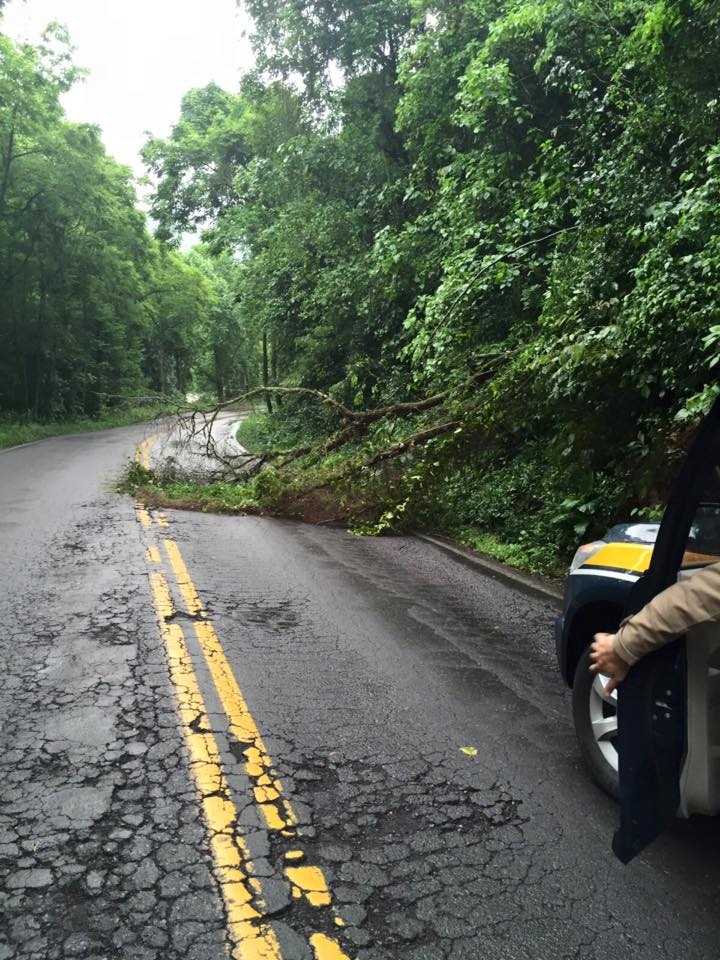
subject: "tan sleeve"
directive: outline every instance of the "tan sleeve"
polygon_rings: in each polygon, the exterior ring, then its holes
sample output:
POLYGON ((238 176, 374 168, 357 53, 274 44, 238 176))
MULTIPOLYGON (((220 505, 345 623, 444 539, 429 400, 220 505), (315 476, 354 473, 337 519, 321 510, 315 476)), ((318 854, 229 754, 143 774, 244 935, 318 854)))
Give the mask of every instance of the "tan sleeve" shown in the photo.
POLYGON ((614 645, 615 651, 627 664, 632 665, 644 656, 686 633, 691 627, 702 623, 720 620, 720 563, 715 563, 661 592, 636 614, 622 624, 615 637, 614 645))

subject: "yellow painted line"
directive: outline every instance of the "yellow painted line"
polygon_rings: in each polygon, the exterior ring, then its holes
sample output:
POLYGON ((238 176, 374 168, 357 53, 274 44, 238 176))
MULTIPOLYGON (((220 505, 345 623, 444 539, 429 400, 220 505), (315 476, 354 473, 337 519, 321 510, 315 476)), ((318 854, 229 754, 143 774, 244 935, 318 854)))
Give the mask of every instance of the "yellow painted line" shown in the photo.
POLYGON ((317 866, 288 866, 285 870, 285 875, 291 885, 292 892, 295 897, 304 896, 312 906, 318 907, 323 906, 329 906, 332 898, 323 871, 317 866))
POLYGON ((315 933, 310 938, 310 944, 314 952, 315 960, 348 960, 347 956, 336 942, 324 934, 320 933, 315 933))
POLYGON ((161 556, 158 547, 155 545, 153 545, 148 548, 147 555, 147 560, 152 563, 157 564, 161 564, 161 556))
POLYGON ((205 610, 176 543, 166 537, 164 544, 178 586, 188 613, 203 618, 194 623, 195 632, 223 707, 230 723, 230 733, 242 744, 245 758, 244 768, 253 785, 254 797, 270 830, 291 833, 297 824, 297 818, 290 803, 283 795, 283 788, 254 719, 244 698, 212 624, 205 618, 205 610))
POLYGON ((245 758, 244 768, 252 783, 254 796, 270 830, 292 832, 297 824, 297 818, 290 803, 283 795, 283 788, 256 724, 239 688, 218 638, 211 623, 206 620, 199 620, 194 622, 194 629, 228 720, 231 734, 242 744, 245 758))
POLYGON ((169 538, 164 538, 164 546, 174 574, 176 582, 186 606, 187 611, 191 616, 206 615, 202 603, 188 571, 177 544, 169 538))
POLYGON ((150 459, 152 450, 157 441, 160 439, 160 434, 156 434, 146 439, 144 443, 143 460, 143 466, 148 470, 150 469, 151 463, 150 459))
POLYGON ((150 575, 150 581, 156 613, 165 639, 165 632, 169 625, 168 621, 176 612, 175 605, 165 576, 159 572, 155 572, 150 575))
POLYGON ((158 510, 156 513, 157 522, 160 527, 168 527, 170 526, 169 522, 162 511, 158 510))
POLYGON ((161 434, 156 434, 147 438, 140 443, 137 448, 134 457, 135 462, 141 465, 148 470, 150 469, 150 457, 152 449, 157 441, 160 439, 161 434))
POLYGON ((152 526, 152 520, 150 515, 146 508, 140 504, 136 504, 136 515, 142 526, 148 528, 152 526))
POLYGON ((223 771, 220 753, 213 735, 208 732, 210 724, 181 627, 168 621, 175 611, 168 583, 161 572, 152 572, 150 582, 157 616, 165 644, 169 668, 176 695, 181 723, 190 758, 190 768, 200 795, 203 811, 208 828, 215 875, 221 889, 227 912, 227 924, 233 943, 231 960, 283 960, 276 934, 264 918, 260 883, 253 875, 253 864, 244 839, 237 829, 238 813, 230 798, 230 789, 223 771))
MULTIPOLYGON (((262 812, 269 830, 276 831, 286 838, 296 836, 297 817, 290 803, 283 795, 283 788, 258 728, 245 700, 213 626, 210 622, 177 543, 165 536, 163 543, 178 588, 187 612, 194 618, 195 633, 220 700, 229 722, 230 733, 242 744, 245 760, 244 769, 251 782, 255 801, 262 812)), ((320 867, 288 865, 284 873, 295 898, 304 897, 312 907, 329 907, 333 899, 324 872, 320 867)), ((316 960, 350 960, 335 940, 321 932, 311 935, 310 941, 316 960)), ((288 864, 298 864, 304 857, 304 851, 293 850, 285 857, 288 864)), ((251 876, 248 881, 251 887, 260 892, 259 882, 251 876)), ((337 927, 345 927, 345 922, 335 913, 334 922, 337 927)))
POLYGON ((135 462, 147 469, 147 440, 143 440, 139 445, 136 451, 135 458, 135 462))

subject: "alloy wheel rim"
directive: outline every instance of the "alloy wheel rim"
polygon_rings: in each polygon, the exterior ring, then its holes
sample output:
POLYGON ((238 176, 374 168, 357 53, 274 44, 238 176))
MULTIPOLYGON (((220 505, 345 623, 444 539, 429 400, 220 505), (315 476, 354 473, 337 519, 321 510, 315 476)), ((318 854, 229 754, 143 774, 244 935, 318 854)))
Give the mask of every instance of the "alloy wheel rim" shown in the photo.
POLYGON ((597 674, 594 679, 591 687, 589 702, 590 723, 593 736, 599 751, 614 771, 618 771, 619 761, 616 741, 618 729, 617 708, 617 691, 607 694, 605 688, 610 679, 609 675, 597 674))

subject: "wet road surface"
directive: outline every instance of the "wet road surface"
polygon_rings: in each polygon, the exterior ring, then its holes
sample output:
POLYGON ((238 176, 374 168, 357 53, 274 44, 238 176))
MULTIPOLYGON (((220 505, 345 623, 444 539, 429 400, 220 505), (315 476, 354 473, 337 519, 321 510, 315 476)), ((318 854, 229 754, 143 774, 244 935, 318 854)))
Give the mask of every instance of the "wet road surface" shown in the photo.
POLYGON ((413 538, 355 538, 342 531, 262 519, 144 511, 112 491, 114 479, 149 430, 129 429, 43 442, 0 454, 1 691, 0 706, 0 958, 71 958, 322 960, 411 960, 720 957, 719 847, 714 820, 683 822, 628 868, 617 863, 608 849, 617 809, 586 779, 572 735, 568 698, 555 672, 551 647, 552 606, 486 578, 413 538))

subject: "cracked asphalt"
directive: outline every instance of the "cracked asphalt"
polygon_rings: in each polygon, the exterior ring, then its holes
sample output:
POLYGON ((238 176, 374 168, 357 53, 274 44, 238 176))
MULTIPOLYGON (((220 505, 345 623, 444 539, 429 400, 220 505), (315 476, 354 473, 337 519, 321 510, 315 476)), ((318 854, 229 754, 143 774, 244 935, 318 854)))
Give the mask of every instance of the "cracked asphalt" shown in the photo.
POLYGON ((416 539, 352 537, 343 531, 257 518, 178 513, 138 515, 133 501, 113 493, 113 482, 146 433, 142 427, 52 440, 0 453, 0 670, 0 960, 63 960, 70 957, 168 960, 356 958, 360 960, 540 960, 638 958, 697 960, 720 957, 720 866, 717 821, 698 819, 680 823, 628 868, 609 852, 617 808, 587 780, 574 741, 567 695, 556 673, 551 646, 552 606, 486 578, 416 539), (231 839, 245 859, 222 865, 231 839))

